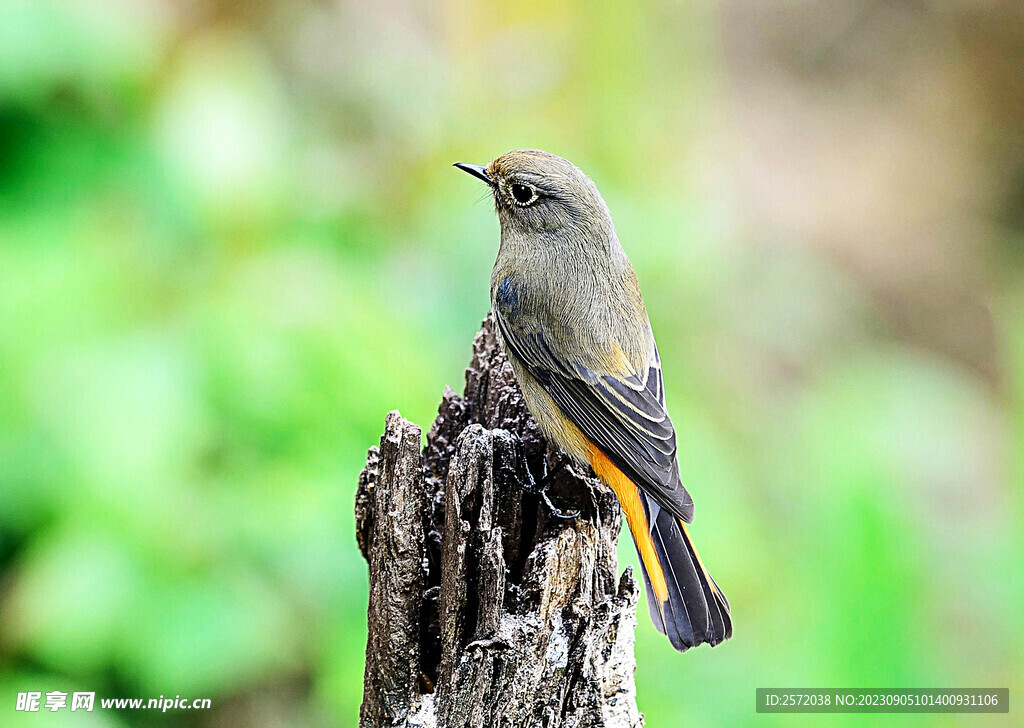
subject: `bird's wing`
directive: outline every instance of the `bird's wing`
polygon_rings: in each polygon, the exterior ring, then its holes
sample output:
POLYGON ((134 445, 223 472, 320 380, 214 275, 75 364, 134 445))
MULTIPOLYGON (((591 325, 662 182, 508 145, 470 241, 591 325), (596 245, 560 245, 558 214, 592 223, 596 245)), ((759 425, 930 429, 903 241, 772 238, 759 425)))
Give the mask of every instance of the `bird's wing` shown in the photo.
POLYGON ((566 417, 617 467, 662 506, 688 523, 693 519, 693 501, 680 481, 676 459, 677 448, 674 428, 665 408, 663 380, 659 356, 655 347, 653 361, 642 379, 634 373, 624 377, 596 372, 582 365, 571 362, 551 346, 540 331, 518 332, 505 321, 496 307, 495 318, 509 354, 517 359, 553 399, 566 417))

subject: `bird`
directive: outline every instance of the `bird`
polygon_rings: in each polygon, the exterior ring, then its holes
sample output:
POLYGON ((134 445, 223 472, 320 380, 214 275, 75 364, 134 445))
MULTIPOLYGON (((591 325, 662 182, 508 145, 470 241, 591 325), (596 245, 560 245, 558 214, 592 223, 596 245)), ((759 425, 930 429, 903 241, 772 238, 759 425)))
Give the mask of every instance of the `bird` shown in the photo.
POLYGON ((573 461, 590 468, 617 497, 639 554, 651 619, 678 652, 703 644, 715 646, 732 636, 730 604, 702 562, 688 530, 694 514, 693 500, 680 480, 675 429, 667 412, 661 360, 635 273, 619 240, 608 208, 594 182, 573 163, 555 154, 535 149, 521 149, 502 154, 486 165, 458 162, 454 166, 488 184, 500 223, 500 243, 490 282, 491 305, 498 335, 530 412, 544 436, 573 461))

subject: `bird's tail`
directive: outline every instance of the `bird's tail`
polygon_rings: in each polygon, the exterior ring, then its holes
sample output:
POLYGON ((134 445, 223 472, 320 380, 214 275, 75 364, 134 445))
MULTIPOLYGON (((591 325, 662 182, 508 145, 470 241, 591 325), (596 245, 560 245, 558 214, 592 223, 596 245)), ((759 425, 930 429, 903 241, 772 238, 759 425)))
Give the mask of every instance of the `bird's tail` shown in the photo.
POLYGON ((650 613, 657 630, 668 637, 679 652, 706 642, 713 647, 733 635, 729 603, 701 561, 684 522, 660 506, 641 490, 637 489, 646 519, 632 518, 628 520, 643 568, 650 613))
POLYGON ((657 629, 668 637, 679 652, 703 643, 716 645, 733 635, 728 601, 702 563, 689 535, 685 523, 651 498, 595 447, 592 451, 590 462, 598 476, 616 493, 632 534, 642 565, 651 617, 657 629))

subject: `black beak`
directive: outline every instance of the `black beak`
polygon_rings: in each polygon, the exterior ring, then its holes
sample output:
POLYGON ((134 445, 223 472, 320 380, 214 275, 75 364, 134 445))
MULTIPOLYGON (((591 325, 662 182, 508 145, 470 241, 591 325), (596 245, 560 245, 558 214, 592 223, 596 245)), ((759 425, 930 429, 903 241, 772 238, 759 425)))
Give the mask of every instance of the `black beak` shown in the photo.
POLYGON ((493 187, 494 183, 487 173, 484 166, 460 162, 453 165, 453 166, 476 177, 493 187))

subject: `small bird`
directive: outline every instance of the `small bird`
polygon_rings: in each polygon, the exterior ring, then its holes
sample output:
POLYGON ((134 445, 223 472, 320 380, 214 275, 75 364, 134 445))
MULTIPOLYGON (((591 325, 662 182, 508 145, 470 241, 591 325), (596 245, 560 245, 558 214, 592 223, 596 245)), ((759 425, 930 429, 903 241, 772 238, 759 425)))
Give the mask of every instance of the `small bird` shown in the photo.
POLYGON ((680 651, 705 643, 715 646, 733 634, 729 603, 701 561, 685 525, 693 521, 693 500, 680 481, 675 431, 667 413, 660 358, 635 273, 617 237, 608 208, 592 180, 568 160, 541 150, 524 149, 506 153, 484 166, 459 162, 454 166, 484 181, 491 189, 501 229, 500 247, 491 277, 491 302, 498 333, 529 409, 544 435, 574 461, 588 465, 618 497, 641 560, 651 617, 657 629, 680 651))

